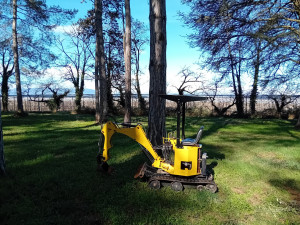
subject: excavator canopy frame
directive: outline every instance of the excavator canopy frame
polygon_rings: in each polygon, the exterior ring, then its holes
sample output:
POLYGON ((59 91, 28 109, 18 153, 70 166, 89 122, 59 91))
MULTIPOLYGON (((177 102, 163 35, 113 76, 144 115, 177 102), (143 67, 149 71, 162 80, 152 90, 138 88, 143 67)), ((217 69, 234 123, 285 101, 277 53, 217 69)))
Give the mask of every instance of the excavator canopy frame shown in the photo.
POLYGON ((180 95, 159 95, 160 97, 177 103, 177 143, 176 145, 178 148, 181 147, 180 138, 180 126, 181 114, 182 116, 182 139, 185 139, 185 112, 186 104, 187 102, 198 101, 202 101, 207 100, 207 97, 194 96, 180 95))

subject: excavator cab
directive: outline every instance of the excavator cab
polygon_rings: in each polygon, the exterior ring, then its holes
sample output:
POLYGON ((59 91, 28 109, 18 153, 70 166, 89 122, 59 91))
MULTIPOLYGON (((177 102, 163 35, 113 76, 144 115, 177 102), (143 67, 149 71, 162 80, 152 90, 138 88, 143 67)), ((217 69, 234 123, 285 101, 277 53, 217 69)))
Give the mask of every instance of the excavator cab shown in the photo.
POLYGON ((206 169, 206 162, 207 154, 202 152, 202 145, 198 143, 202 135, 204 127, 201 127, 197 134, 195 139, 185 138, 185 111, 186 103, 192 101, 202 101, 207 99, 203 97, 175 95, 160 95, 160 97, 177 103, 177 123, 176 136, 170 134, 166 137, 162 137, 164 143, 160 146, 153 146, 147 136, 141 124, 136 125, 124 126, 124 124, 121 126, 110 121, 104 124, 101 132, 103 136, 104 140, 100 147, 100 153, 97 157, 98 163, 103 170, 109 172, 110 168, 107 163, 109 158, 108 151, 112 146, 110 140, 114 133, 120 133, 126 135, 140 144, 144 152, 151 162, 151 165, 144 163, 139 169, 134 177, 144 179, 148 181, 150 187, 154 189, 158 189, 162 186, 166 185, 170 185, 173 190, 178 191, 183 190, 185 186, 191 186, 195 187, 199 190, 206 189, 212 192, 217 192, 217 187, 213 179, 213 175, 208 173, 206 169))

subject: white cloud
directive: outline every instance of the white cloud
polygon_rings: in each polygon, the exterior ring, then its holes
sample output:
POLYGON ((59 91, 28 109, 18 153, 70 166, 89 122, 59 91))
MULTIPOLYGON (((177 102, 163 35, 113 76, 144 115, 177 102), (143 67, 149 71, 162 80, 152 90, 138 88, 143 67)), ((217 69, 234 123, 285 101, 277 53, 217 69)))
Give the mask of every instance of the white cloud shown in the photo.
POLYGON ((63 34, 64 33, 68 33, 72 32, 77 25, 66 25, 64 26, 57 26, 54 30, 54 32, 63 34))

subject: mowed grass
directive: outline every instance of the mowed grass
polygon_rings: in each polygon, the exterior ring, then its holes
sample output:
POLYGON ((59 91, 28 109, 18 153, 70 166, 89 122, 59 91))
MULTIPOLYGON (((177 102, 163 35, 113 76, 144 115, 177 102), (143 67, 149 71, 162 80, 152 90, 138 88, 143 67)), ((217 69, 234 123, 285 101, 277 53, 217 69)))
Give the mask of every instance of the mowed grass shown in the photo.
MULTIPOLYGON (((5 151, 8 177, 0 178, 0 224, 42 224, 179 224, 300 224, 300 132, 293 129, 293 121, 271 120, 246 120, 223 118, 187 118, 186 136, 194 137, 202 124, 206 128, 202 139, 203 149, 211 157, 208 161, 215 174, 215 180, 220 190, 215 194, 205 191, 200 192, 193 189, 188 189, 178 193, 167 187, 156 191, 148 188, 147 184, 133 178, 138 166, 147 160, 140 149, 139 145, 125 136, 117 135, 113 137, 113 147, 110 152, 111 159, 108 163, 116 169, 111 176, 97 173, 96 157, 98 150, 97 144, 99 137, 100 127, 94 124, 94 118, 88 115, 52 114, 32 114, 24 118, 15 118, 11 115, 2 115, 3 122, 5 151)), ((175 130, 176 118, 168 118, 167 127, 168 131, 175 130)))

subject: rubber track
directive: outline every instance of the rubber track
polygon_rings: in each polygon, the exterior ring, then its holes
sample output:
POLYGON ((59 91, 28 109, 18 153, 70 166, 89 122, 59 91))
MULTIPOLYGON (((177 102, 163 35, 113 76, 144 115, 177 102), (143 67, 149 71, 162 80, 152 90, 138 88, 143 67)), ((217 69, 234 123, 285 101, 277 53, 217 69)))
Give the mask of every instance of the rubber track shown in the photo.
POLYGON ((214 184, 215 186, 215 182, 213 180, 209 180, 205 178, 187 178, 174 176, 166 174, 155 174, 149 178, 149 182, 153 181, 154 180, 164 181, 173 182, 180 182, 183 184, 192 184, 196 185, 207 184, 214 184))

